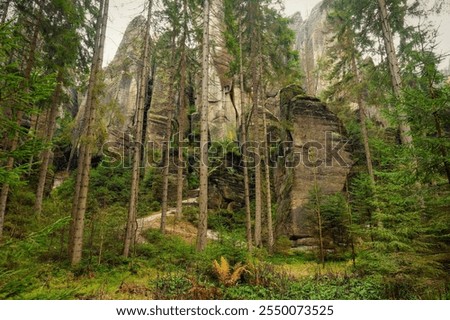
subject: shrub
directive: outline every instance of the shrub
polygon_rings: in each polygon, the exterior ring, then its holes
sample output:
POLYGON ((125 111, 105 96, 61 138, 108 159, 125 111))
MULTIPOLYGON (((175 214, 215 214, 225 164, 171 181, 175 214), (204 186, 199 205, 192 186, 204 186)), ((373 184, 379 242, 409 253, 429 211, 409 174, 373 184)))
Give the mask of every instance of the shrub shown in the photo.
POLYGON ((194 262, 195 250, 191 245, 186 243, 182 238, 176 236, 162 235, 159 230, 149 230, 146 234, 147 243, 137 246, 137 255, 139 256, 148 258, 150 265, 160 270, 168 271, 185 270, 194 262))
POLYGON ((151 283, 153 290, 153 296, 155 300, 182 300, 185 298, 186 294, 191 288, 191 283, 187 278, 186 274, 182 273, 177 273, 179 274, 158 275, 157 279, 151 283))
POLYGON ((153 298, 159 300, 218 300, 222 299, 222 291, 211 284, 206 282, 201 282, 195 275, 188 275, 185 273, 177 273, 160 276, 158 276, 156 280, 152 282, 153 294, 153 298))
POLYGON ((284 255, 286 256, 290 254, 290 250, 292 247, 292 243, 290 239, 286 236, 281 236, 276 240, 274 248, 274 253, 284 255))

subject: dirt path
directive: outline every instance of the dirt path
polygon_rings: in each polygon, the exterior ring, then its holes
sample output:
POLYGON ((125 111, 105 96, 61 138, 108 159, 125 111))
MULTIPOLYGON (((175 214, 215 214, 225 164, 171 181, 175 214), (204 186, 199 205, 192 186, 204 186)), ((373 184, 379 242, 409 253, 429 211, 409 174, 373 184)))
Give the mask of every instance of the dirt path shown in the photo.
MULTIPOLYGON (((145 231, 152 229, 159 229, 161 220, 162 212, 158 211, 146 217, 141 218, 137 220, 136 243, 146 243, 146 240, 144 236, 145 231)), ((195 239, 197 231, 196 227, 189 223, 185 221, 175 224, 171 224, 167 226, 167 232, 171 234, 175 234, 181 236, 187 240, 192 241, 195 239)), ((219 235, 216 231, 208 230, 208 239, 213 240, 219 240, 219 235)), ((194 205, 198 203, 198 198, 191 198, 183 201, 183 205, 194 205)), ((174 217, 176 212, 176 208, 169 208, 167 214, 167 218, 174 217)))

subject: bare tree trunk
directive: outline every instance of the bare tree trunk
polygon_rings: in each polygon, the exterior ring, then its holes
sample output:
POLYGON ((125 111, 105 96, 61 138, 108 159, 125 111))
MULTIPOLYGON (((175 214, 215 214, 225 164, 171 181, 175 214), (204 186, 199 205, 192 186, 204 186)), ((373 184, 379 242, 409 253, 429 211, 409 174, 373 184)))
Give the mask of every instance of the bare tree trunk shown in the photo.
MULTIPOLYGON (((258 39, 259 40, 258 31, 256 25, 252 29, 251 53, 252 65, 252 96, 253 104, 252 108, 254 113, 254 121, 253 125, 254 129, 254 138, 256 143, 255 152, 256 163, 255 164, 255 223, 254 230, 255 234, 254 238, 256 247, 260 247, 262 244, 262 187, 261 161, 260 144, 261 144, 260 129, 259 123, 261 118, 261 112, 259 104, 259 88, 261 76, 259 73, 259 66, 261 62, 261 56, 258 39)), ((250 5, 250 10, 253 14, 257 14, 258 8, 258 4, 252 2, 250 5)))
MULTIPOLYGON (((10 186, 8 183, 4 183, 2 187, 0 197, 0 241, 2 240, 3 234, 4 224, 5 218, 6 208, 8 197, 10 186)), ((6 164, 5 169, 9 171, 13 169, 14 163, 14 159, 13 157, 9 157, 6 164)), ((11 151, 14 152, 17 148, 18 142, 18 138, 15 137, 12 142, 11 147, 11 151)))
POLYGON ((143 66, 140 80, 140 84, 138 102, 136 114, 136 131, 134 144, 133 161, 132 182, 127 225, 123 253, 124 257, 129 258, 130 250, 134 245, 137 227, 137 209, 141 168, 141 162, 143 131, 143 127, 145 107, 146 95, 149 73, 150 36, 151 20, 152 14, 153 0, 148 0, 148 13, 146 25, 146 31, 144 39, 144 48, 142 58, 142 62, 143 66))
MULTIPOLYGON (((162 207, 161 222, 160 229, 161 233, 165 234, 166 230, 166 225, 168 209, 168 193, 169 189, 170 157, 170 150, 171 128, 172 117, 170 114, 167 120, 166 135, 167 142, 166 140, 166 145, 163 152, 163 186, 162 207)), ((170 95, 172 94, 172 89, 169 89, 170 95)), ((171 100, 169 96, 169 102, 171 100)), ((172 86, 172 83, 169 85, 172 86)))
MULTIPOLYGON (((79 142, 87 137, 87 125, 90 118, 91 106, 93 99, 94 86, 93 82, 96 78, 96 72, 100 55, 100 51, 99 49, 102 36, 101 33, 103 20, 104 6, 104 1, 100 2, 99 14, 97 18, 95 39, 93 56, 88 89, 85 110, 84 108, 84 113, 81 118, 80 130, 78 139, 73 144, 66 171, 68 172, 77 148, 79 149, 77 168, 77 175, 75 181, 75 187, 71 213, 71 218, 72 218, 69 230, 69 236, 68 251, 69 259, 72 260, 74 245, 74 241, 75 237, 74 232, 75 228, 78 227, 76 222, 78 211, 78 206, 82 181, 83 170, 85 170, 83 163, 85 156, 85 145, 79 142)), ((84 220, 81 226, 84 227, 84 220)))
POLYGON ((263 127, 265 140, 264 149, 265 152, 264 157, 265 169, 266 191, 266 205, 267 209, 268 237, 268 248, 270 253, 273 253, 274 241, 273 225, 272 212, 272 198, 271 191, 270 168, 270 163, 269 165, 270 158, 269 147, 267 139, 268 134, 267 133, 267 127, 266 110, 264 107, 263 112, 263 127))
POLYGON ((87 202, 92 151, 92 146, 95 134, 94 128, 97 100, 96 102, 95 88, 98 83, 98 76, 102 67, 107 24, 108 20, 109 0, 103 0, 101 3, 101 9, 97 25, 96 46, 94 49, 94 56, 89 83, 85 112, 85 127, 82 134, 85 139, 81 139, 80 153, 77 176, 75 194, 72 210, 72 220, 70 232, 69 249, 69 258, 72 265, 76 265, 81 262, 83 245, 84 223, 87 202))
MULTIPOLYGON (((443 163, 449 184, 450 184, 450 164, 448 160, 448 154, 445 145, 440 145, 440 148, 441 154, 443 158, 443 163)), ((442 127, 438 116, 436 112, 434 112, 433 115, 434 117, 436 130, 438 139, 443 139, 444 136, 443 133, 442 127)))
POLYGON ((208 144, 209 140, 208 133, 208 121, 209 87, 209 45, 210 29, 209 31, 210 11, 209 0, 205 0, 204 3, 203 42, 202 65, 202 97, 201 106, 200 153, 200 183, 199 206, 200 211, 199 216, 197 242, 197 250, 202 251, 206 248, 207 242, 208 210, 208 169, 209 165, 208 156, 208 144))
POLYGON ((352 257, 352 262, 354 269, 356 266, 356 256, 355 241, 354 232, 352 231, 353 225, 353 219, 352 208, 350 202, 349 179, 347 175, 346 182, 346 194, 347 198, 346 199, 346 205, 348 217, 349 226, 348 230, 349 234, 351 247, 352 257))
POLYGON ((244 188, 245 205, 246 215, 246 227, 247 249, 251 252, 253 248, 252 231, 252 222, 250 201, 250 197, 249 176, 247 163, 248 159, 247 132, 246 109, 244 98, 244 77, 243 68, 242 45, 242 26, 240 21, 239 27, 240 37, 239 35, 240 57, 240 70, 241 112, 241 141, 243 148, 242 149, 243 160, 244 188))
MULTIPOLYGON (((387 57, 391 78, 392 85, 394 94, 397 99, 400 99, 402 95, 402 85, 399 62, 396 53, 393 36, 387 10, 386 0, 378 0, 378 3, 380 11, 380 17, 383 35, 387 57)), ((409 124, 408 124, 406 115, 402 112, 399 112, 400 124, 399 128, 402 144, 410 146, 413 141, 411 134, 411 129, 409 124)))
POLYGON ((317 168, 313 168, 314 172, 313 171, 314 179, 314 194, 316 203, 315 206, 315 211, 317 220, 317 224, 319 236, 319 255, 320 261, 323 267, 325 266, 325 254, 324 249, 323 230, 323 226, 321 208, 321 202, 317 180, 317 168))
MULTIPOLYGON (((254 114, 255 118, 254 128, 256 145, 255 150, 255 159, 257 159, 255 165, 255 223, 254 230, 255 234, 254 238, 256 247, 260 247, 262 244, 262 188, 261 160, 260 147, 260 143, 261 141, 259 131, 260 129, 258 123, 260 113, 259 110, 259 106, 256 106, 257 112, 254 114)), ((256 99, 254 103, 258 103, 258 98, 254 98, 256 99)))
MULTIPOLYGON (((365 102, 360 93, 357 93, 357 101, 359 109, 359 119, 360 117, 362 135, 368 172, 373 186, 375 184, 375 177, 374 173, 372 160, 370 147, 368 135, 366 114, 367 110, 365 102)), ((353 71, 359 84, 362 84, 362 78, 359 69, 358 69, 355 57, 353 53, 351 62, 353 71)))
POLYGON ((174 95, 175 69, 176 70, 175 64, 176 58, 176 30, 174 25, 172 32, 172 44, 170 60, 170 66, 171 71, 169 71, 169 85, 168 96, 169 114, 167 119, 166 134, 165 133, 166 141, 166 145, 163 156, 163 187, 162 210, 161 220, 160 231, 164 234, 166 230, 166 225, 168 210, 169 177, 170 171, 170 148, 172 132, 172 114, 175 112, 174 95))
MULTIPOLYGON (((56 121, 58 109, 61 99, 62 87, 63 75, 63 71, 59 70, 57 78, 57 86, 54 93, 52 103, 51 109, 49 112, 47 122, 47 128, 44 139, 45 143, 50 144, 53 138, 56 127, 56 121)), ((40 216, 41 213, 46 180, 52 151, 50 145, 41 153, 41 162, 39 174, 39 178, 37 190, 36 195, 35 207, 34 208, 37 215, 40 216)))
POLYGON ((178 151, 177 174, 177 206, 175 220, 178 221, 182 218, 183 200, 184 176, 184 156, 183 154, 184 150, 183 146, 184 142, 186 107, 186 83, 187 63, 186 44, 188 28, 187 23, 188 15, 187 0, 183 0, 183 35, 181 41, 181 67, 180 90, 180 107, 178 117, 178 151))

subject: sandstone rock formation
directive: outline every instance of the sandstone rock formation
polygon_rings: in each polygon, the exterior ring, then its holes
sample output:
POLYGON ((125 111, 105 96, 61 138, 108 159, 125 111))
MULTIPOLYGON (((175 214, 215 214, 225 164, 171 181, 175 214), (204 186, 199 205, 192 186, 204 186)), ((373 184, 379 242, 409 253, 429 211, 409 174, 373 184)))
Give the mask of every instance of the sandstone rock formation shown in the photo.
POLYGON ((343 190, 350 170, 351 162, 351 155, 350 146, 346 144, 345 131, 339 119, 320 100, 307 96, 298 86, 292 86, 282 90, 280 100, 282 129, 280 136, 282 140, 278 164, 276 171, 276 186, 278 210, 277 215, 277 234, 287 236, 296 241, 297 246, 309 246, 314 245, 315 226, 313 213, 308 208, 312 193, 315 189, 323 195, 334 194, 343 190))
POLYGON ((212 141, 232 141, 236 139, 236 130, 238 127, 238 120, 241 113, 239 101, 235 101, 234 96, 241 96, 238 87, 233 85, 233 79, 228 76, 231 58, 226 48, 224 36, 225 25, 224 20, 224 16, 223 1, 217 0, 212 0, 211 5, 210 36, 211 40, 211 52, 209 90, 209 124, 210 136, 212 141))
POLYGON ((326 52, 328 44, 330 40, 330 33, 327 24, 327 10, 330 0, 325 0, 316 5, 307 19, 303 20, 300 13, 297 13, 292 16, 292 21, 290 28, 296 33, 296 38, 295 49, 299 52, 302 69, 304 77, 306 93, 311 96, 317 96, 327 85, 327 81, 325 80, 318 67, 321 58, 326 52))
MULTIPOLYGON (((277 219, 277 234, 290 236, 301 244, 314 236, 314 228, 309 224, 307 206, 311 190, 317 185, 325 195, 343 190, 349 169, 346 165, 350 163, 350 153, 347 147, 340 152, 343 163, 327 158, 326 148, 333 148, 345 139, 345 132, 339 120, 326 106, 316 99, 305 95, 299 87, 293 86, 276 93, 278 89, 265 99, 261 99, 261 105, 269 121, 269 133, 283 142, 281 145, 278 166, 275 171, 276 181, 275 187, 278 206, 277 219), (317 153, 305 158, 311 162, 311 157, 324 160, 323 164, 317 167, 311 166, 300 161, 306 150, 310 152, 316 150, 310 146, 317 148, 317 153), (296 166, 288 166, 292 160, 296 166)), ((141 40, 145 19, 139 16, 129 25, 115 58, 105 70, 106 94, 106 102, 115 103, 117 112, 106 115, 102 119, 106 124, 109 140, 114 146, 125 148, 127 143, 123 138, 134 134, 134 122, 140 65, 141 40)), ((237 140, 241 113, 241 99, 249 100, 249 95, 240 93, 238 80, 228 77, 229 66, 231 59, 226 50, 223 35, 223 11, 219 9, 223 2, 215 0, 211 2, 214 9, 211 24, 211 49, 209 111, 210 138, 213 143, 223 143, 237 140)), ((150 100, 147 104, 145 134, 147 143, 159 145, 167 140, 166 136, 168 121, 177 102, 177 94, 169 95, 170 80, 164 66, 154 66, 149 86, 150 100)), ((239 159, 228 159, 229 154, 223 154, 225 165, 212 172, 210 179, 210 207, 235 211, 243 206, 243 182, 239 159)), ((297 44, 304 50, 302 54, 314 60, 323 48, 324 38, 313 22, 304 22, 298 14, 295 29, 299 32, 297 44), (312 38, 300 33, 303 29, 314 30, 312 38), (312 42, 312 50, 306 49, 312 42)), ((325 13, 317 7, 311 16, 318 16, 322 22, 325 13)), ((193 134, 198 117, 191 115, 191 134, 193 134)), ((310 91, 317 92, 317 86, 311 86, 310 91)), ((315 68, 314 64, 305 68, 315 68)), ((251 126, 259 122, 253 121, 251 126)))
POLYGON ((139 76, 141 71, 140 64, 143 37, 145 25, 145 17, 139 16, 131 22, 127 28, 122 41, 114 58, 110 64, 104 69, 105 77, 105 99, 104 103, 113 105, 108 114, 104 115, 100 120, 103 121, 108 133, 107 141, 116 148, 127 147, 122 144, 128 140, 128 135, 133 134, 134 130, 134 117, 136 110, 137 96, 139 76))

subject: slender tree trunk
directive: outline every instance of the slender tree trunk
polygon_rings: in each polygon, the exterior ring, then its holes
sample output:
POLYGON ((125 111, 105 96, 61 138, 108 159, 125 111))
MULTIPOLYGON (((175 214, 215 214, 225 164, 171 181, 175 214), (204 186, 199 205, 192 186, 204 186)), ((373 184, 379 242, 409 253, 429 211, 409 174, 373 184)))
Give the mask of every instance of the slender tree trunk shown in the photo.
POLYGON ((263 112, 263 128, 265 141, 264 150, 265 175, 266 185, 266 199, 268 231, 268 248, 270 253, 273 253, 274 241, 273 225, 272 212, 272 201, 271 188, 269 156, 270 156, 268 141, 266 111, 264 107, 263 112))
MULTIPOLYGON (((170 150, 171 128, 172 117, 170 114, 167 120, 166 135, 167 142, 166 140, 166 145, 164 149, 163 172, 163 186, 162 207, 161 222, 160 229, 161 233, 165 234, 166 230, 166 225, 168 209, 168 198, 169 184, 170 162, 170 150)), ((169 89, 170 95, 172 95, 172 91, 173 90, 169 89)), ((169 85, 172 86, 172 84, 169 85)))
MULTIPOLYGON (((42 117, 44 117, 47 124, 47 121, 49 116, 50 110, 46 110, 44 114, 39 114, 31 115, 30 120, 30 124, 29 135, 31 136, 35 135, 39 138, 45 139, 45 132, 39 132, 38 129, 39 122, 41 121, 42 117)), ((33 170, 32 165, 33 167, 34 160, 34 156, 33 153, 30 157, 29 162, 29 169, 28 176, 32 175, 33 170)), ((37 145, 34 141, 33 146, 37 145)), ((46 127, 42 130, 46 131, 46 127)))
POLYGON ((150 38, 150 34, 153 0, 148 0, 148 13, 146 25, 146 31, 144 39, 144 48, 142 58, 142 63, 143 65, 140 83, 138 102, 136 114, 136 130, 133 154, 133 165, 131 191, 128 216, 124 247, 123 256, 129 258, 130 250, 134 245, 137 227, 137 209, 141 168, 141 163, 143 131, 143 127, 145 107, 146 96, 149 73, 150 38))
POLYGON ((106 29, 108 20, 109 0, 103 0, 101 3, 101 9, 97 25, 96 47, 94 49, 94 56, 89 83, 87 98, 86 103, 84 128, 82 135, 85 139, 81 139, 80 154, 78 165, 77 180, 73 205, 72 210, 72 219, 69 246, 69 258, 72 265, 76 265, 81 262, 83 245, 84 223, 89 186, 89 181, 92 151, 92 146, 95 134, 94 129, 97 100, 96 99, 95 88, 98 83, 98 78, 103 62, 104 47, 106 35, 106 29))
MULTIPOLYGON (((364 147, 367 166, 368 171, 372 185, 375 185, 375 177, 374 173, 372 160, 370 147, 368 135, 366 114, 367 110, 365 102, 360 93, 358 91, 357 97, 357 101, 359 109, 359 116, 361 124, 361 129, 364 147)), ((362 83, 362 78, 359 70, 356 63, 356 59, 353 53, 351 62, 353 71, 354 75, 355 74, 357 82, 361 85, 362 83)))
MULTIPOLYGON (((255 120, 254 127, 256 145, 255 150, 255 159, 257 159, 255 165, 255 224, 254 228, 255 236, 255 246, 259 248, 262 244, 262 188, 261 160, 260 147, 260 143, 261 141, 259 131, 260 129, 258 124, 260 115, 259 106, 256 106, 255 120)), ((254 103, 258 103, 258 99, 254 98, 256 99, 254 103)))
MULTIPOLYGON (((96 24, 96 31, 94 49, 89 82, 86 103, 84 113, 81 117, 81 120, 79 136, 72 147, 66 171, 68 172, 77 148, 79 148, 79 151, 77 165, 77 175, 75 181, 75 187, 71 213, 71 218, 72 218, 69 230, 69 236, 68 251, 69 259, 72 260, 74 245, 75 233, 75 228, 80 227, 77 223, 78 207, 83 171, 86 169, 83 167, 83 163, 85 156, 85 145, 81 143, 82 139, 86 140, 87 134, 87 124, 90 118, 92 100, 93 100, 94 85, 100 53, 99 49, 102 36, 101 33, 103 20, 104 6, 104 1, 100 1, 99 13, 96 24)), ((84 221, 82 221, 81 228, 84 228, 84 221)))
MULTIPOLYGON (((63 76, 63 72, 64 71, 60 70, 57 77, 57 86, 54 93, 52 101, 52 105, 48 115, 47 127, 44 139, 45 143, 50 144, 53 138, 56 127, 56 121, 58 110, 59 105, 61 101, 62 87, 63 76)), ((37 190, 36 195, 35 207, 34 207, 36 215, 40 216, 42 209, 42 205, 45 187, 46 180, 52 151, 50 145, 41 153, 41 162, 39 174, 39 178, 37 190)))
MULTIPOLYGON (((259 103, 259 88, 261 75, 259 73, 259 65, 261 62, 261 56, 259 45, 259 37, 257 27, 256 25, 252 27, 251 56, 252 62, 252 94, 254 117, 254 121, 253 125, 254 129, 254 138, 256 143, 255 152, 256 163, 255 164, 255 223, 254 230, 255 234, 254 238, 256 247, 260 247, 262 244, 262 187, 261 161, 260 144, 261 144, 260 129, 259 125, 261 117, 261 113, 259 103)), ((257 15, 258 8, 258 4, 253 2, 249 5, 253 15, 257 15)))
MULTIPOLYGON (((2 187, 0 197, 0 241, 2 240, 3 234, 4 224, 5 218, 6 208, 8 197, 10 186, 8 183, 4 183, 2 187)), ((14 159, 13 157, 9 157, 6 164, 5 169, 9 171, 13 169, 14 163, 14 159)), ((11 150, 13 150, 17 149, 18 139, 14 139, 11 146, 11 150)))
POLYGON ((210 30, 209 31, 210 11, 209 0, 205 0, 204 3, 203 42, 202 65, 202 91, 201 106, 200 153, 200 184, 199 207, 200 211, 199 216, 197 242, 197 250, 202 251, 206 248, 207 242, 208 210, 208 169, 209 165, 208 158, 208 141, 209 143, 208 130, 209 80, 209 61, 210 56, 209 52, 210 30))
POLYGON ((183 35, 181 41, 181 58, 180 93, 180 107, 178 115, 178 123, 179 127, 178 138, 178 155, 177 178, 177 206, 175 220, 178 221, 182 218, 183 200, 184 176, 184 147, 183 147, 185 136, 185 119, 187 106, 186 99, 186 86, 187 62, 186 45, 188 29, 187 21, 188 17, 188 13, 187 0, 183 0, 183 35))
MULTIPOLYGON (((443 163, 449 184, 450 184, 450 164, 448 160, 448 154, 445 145, 441 144, 440 147, 441 154, 443 157, 443 163)), ((443 139, 443 133, 441 124, 438 116, 436 112, 433 113, 436 129, 438 139, 443 139)))
POLYGON ((352 254, 352 262, 354 269, 356 266, 356 252, 355 245, 354 234, 352 230, 353 226, 353 217, 350 197, 349 184, 349 179, 347 175, 346 182, 346 205, 348 217, 349 226, 348 230, 350 239, 351 250, 352 254))
MULTIPOLYGON (((396 53, 393 36, 389 19, 386 2, 385 0, 378 0, 378 3, 380 11, 380 17, 383 35, 387 57, 391 78, 392 85, 394 94, 397 99, 401 99, 402 93, 402 85, 399 62, 396 53)), ((411 146, 413 141, 411 134, 411 129, 408 123, 406 115, 402 112, 399 112, 400 127, 399 125, 401 141, 403 145, 411 146)))
POLYGON ((324 250, 323 229, 322 215, 321 208, 321 204, 320 191, 318 187, 317 178, 317 168, 314 168, 314 194, 316 203, 315 206, 315 211, 317 220, 317 224, 319 236, 319 255, 320 261, 323 267, 325 266, 325 254, 324 250))
POLYGON ((244 185, 245 208, 246 212, 246 229, 247 247, 250 253, 253 249, 252 230, 252 222, 250 201, 250 197, 249 176, 247 163, 248 159, 247 132, 246 109, 244 98, 244 78, 242 50, 242 26, 240 21, 239 27, 240 37, 239 35, 240 57, 240 92, 241 100, 240 98, 241 106, 241 141, 243 148, 242 152, 243 158, 242 165, 243 163, 244 185))
POLYGON ((170 167, 170 147, 172 132, 172 114, 175 112, 174 95, 175 69, 176 70, 175 64, 176 58, 176 30, 174 25, 172 32, 172 43, 171 54, 170 59, 171 71, 169 71, 169 81, 168 100, 168 104, 170 109, 167 121, 166 132, 166 146, 164 151, 163 166, 163 187, 162 210, 160 230, 164 234, 166 230, 166 225, 168 210, 169 181, 170 167))

